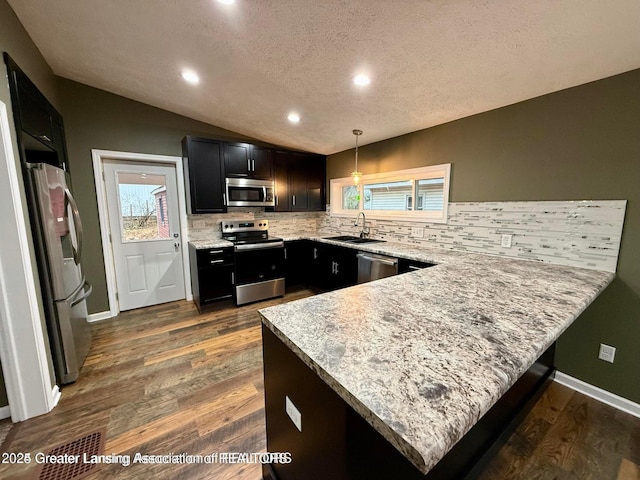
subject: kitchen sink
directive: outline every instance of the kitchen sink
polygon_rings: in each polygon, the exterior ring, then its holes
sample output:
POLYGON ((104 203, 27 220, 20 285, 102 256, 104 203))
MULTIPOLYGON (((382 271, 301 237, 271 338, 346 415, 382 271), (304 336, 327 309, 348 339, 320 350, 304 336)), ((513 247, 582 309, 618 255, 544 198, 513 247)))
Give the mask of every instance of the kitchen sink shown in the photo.
POLYGON ((343 235, 344 236, 327 237, 326 239, 330 240, 341 241, 348 241, 348 242, 357 240, 361 240, 360 238, 355 236, 343 235))
POLYGON ((329 240, 340 241, 356 244, 385 242, 382 240, 367 238, 362 238, 354 236, 342 235, 344 236, 327 237, 325 238, 329 240))
POLYGON ((348 243, 360 244, 367 243, 371 243, 386 242, 383 240, 367 238, 358 238, 354 240, 349 240, 348 243))

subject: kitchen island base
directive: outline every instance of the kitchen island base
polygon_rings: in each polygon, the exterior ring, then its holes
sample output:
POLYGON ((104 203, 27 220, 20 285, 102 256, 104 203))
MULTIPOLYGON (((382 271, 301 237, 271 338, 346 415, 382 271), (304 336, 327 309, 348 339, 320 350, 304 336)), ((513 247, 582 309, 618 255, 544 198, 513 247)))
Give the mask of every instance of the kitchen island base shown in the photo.
POLYGON ((520 378, 476 424, 428 473, 424 474, 367 422, 293 352, 267 327, 262 324, 263 345, 267 451, 272 452, 290 452, 291 463, 270 464, 262 466, 264 480, 299 480, 325 478, 335 480, 368 480, 398 478, 406 480, 474 479, 488 461, 503 444, 542 394, 554 377, 554 343, 520 378), (300 431, 285 411, 286 397, 300 414, 300 431))

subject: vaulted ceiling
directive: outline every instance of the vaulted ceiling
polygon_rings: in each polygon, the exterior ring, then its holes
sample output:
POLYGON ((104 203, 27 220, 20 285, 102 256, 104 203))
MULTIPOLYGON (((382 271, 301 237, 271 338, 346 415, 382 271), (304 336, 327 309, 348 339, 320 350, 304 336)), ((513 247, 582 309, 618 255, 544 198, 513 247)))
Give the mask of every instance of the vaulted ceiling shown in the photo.
POLYGON ((8 0, 20 20, 57 75, 253 137, 284 146, 328 154, 354 147, 353 128, 362 129, 361 145, 407 133, 640 67, 640 0, 515 0, 503 1, 459 0, 289 0, 237 0, 230 6, 215 0, 8 0), (184 68, 196 71, 201 79, 198 85, 187 84, 179 74, 184 68), (353 76, 362 73, 369 75, 371 83, 361 88, 353 83, 353 76), (285 117, 294 110, 302 117, 299 123, 293 125, 285 117))

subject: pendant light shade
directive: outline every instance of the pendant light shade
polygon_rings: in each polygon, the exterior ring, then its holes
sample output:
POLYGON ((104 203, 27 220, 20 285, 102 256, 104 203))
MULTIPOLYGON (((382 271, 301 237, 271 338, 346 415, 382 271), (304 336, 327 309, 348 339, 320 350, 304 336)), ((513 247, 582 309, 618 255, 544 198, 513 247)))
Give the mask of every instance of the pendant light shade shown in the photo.
POLYGON ((353 132, 356 138, 355 149, 355 166, 354 171, 351 172, 351 176, 353 177, 354 184, 358 184, 362 175, 362 173, 358 171, 358 136, 362 135, 363 131, 358 129, 354 129, 353 132))

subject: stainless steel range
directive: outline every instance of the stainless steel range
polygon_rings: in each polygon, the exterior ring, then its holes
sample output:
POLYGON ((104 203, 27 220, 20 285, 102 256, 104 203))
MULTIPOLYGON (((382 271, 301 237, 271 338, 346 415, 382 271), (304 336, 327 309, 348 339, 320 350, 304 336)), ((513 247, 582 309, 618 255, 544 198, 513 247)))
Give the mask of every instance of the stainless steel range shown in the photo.
POLYGON ((284 295, 285 291, 285 281, 284 277, 285 263, 284 242, 281 238, 270 237, 268 233, 268 220, 264 219, 254 220, 225 220, 221 222, 222 238, 231 241, 234 245, 234 264, 235 292, 236 304, 239 305, 284 295))

